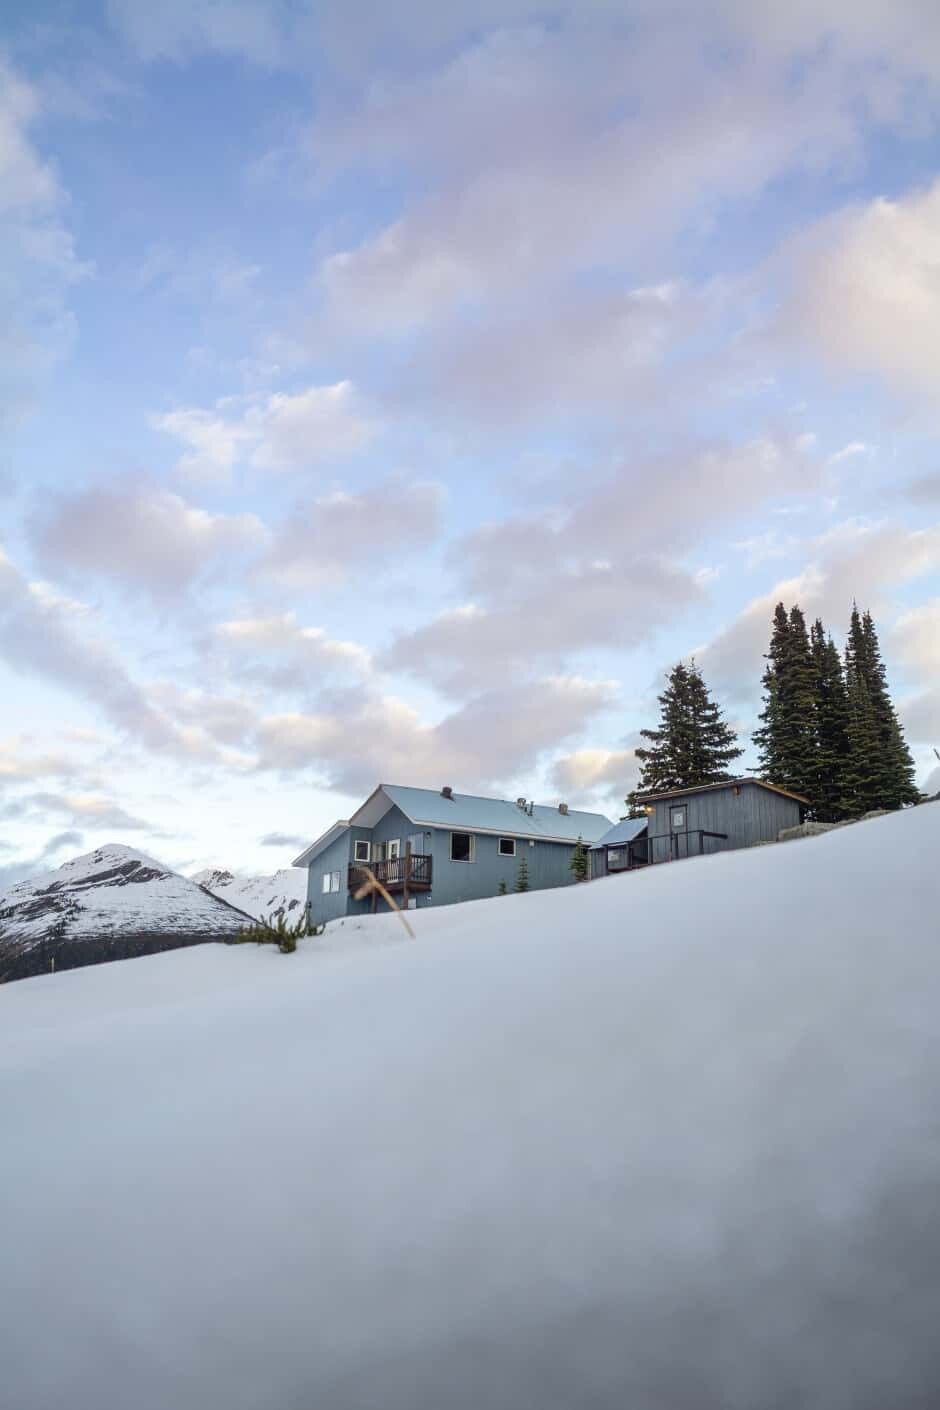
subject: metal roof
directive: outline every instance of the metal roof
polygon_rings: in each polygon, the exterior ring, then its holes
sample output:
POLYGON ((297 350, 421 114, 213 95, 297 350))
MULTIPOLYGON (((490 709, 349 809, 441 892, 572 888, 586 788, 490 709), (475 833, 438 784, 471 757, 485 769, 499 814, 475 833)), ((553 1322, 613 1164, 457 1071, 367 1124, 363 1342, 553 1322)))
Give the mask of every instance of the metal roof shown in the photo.
POLYGON ((653 802, 681 796, 745 785, 758 786, 781 795, 788 797, 808 806, 810 800, 802 795, 766 780, 747 776, 735 778, 730 778, 722 782, 655 792, 637 792, 636 797, 638 802, 653 802))
POLYGON ((625 818, 616 823, 592 846, 592 850, 599 849, 618 844, 623 844, 634 840, 648 827, 648 817, 640 818, 625 818))
POLYGON ((533 804, 531 815, 514 801, 454 793, 449 799, 437 790, 381 784, 382 791, 416 825, 463 829, 509 836, 575 842, 581 837, 585 842, 595 842, 610 826, 610 820, 602 814, 569 809, 565 815, 555 806, 533 804))
POLYGON ((580 838, 586 843, 594 843, 610 826, 610 819, 603 814, 573 810, 561 814, 557 806, 533 805, 531 814, 512 801, 454 793, 449 799, 437 790, 383 784, 378 786, 349 820, 337 822, 295 859, 294 866, 307 866, 351 825, 370 829, 391 806, 397 806, 414 826, 449 828, 511 837, 574 843, 580 838))

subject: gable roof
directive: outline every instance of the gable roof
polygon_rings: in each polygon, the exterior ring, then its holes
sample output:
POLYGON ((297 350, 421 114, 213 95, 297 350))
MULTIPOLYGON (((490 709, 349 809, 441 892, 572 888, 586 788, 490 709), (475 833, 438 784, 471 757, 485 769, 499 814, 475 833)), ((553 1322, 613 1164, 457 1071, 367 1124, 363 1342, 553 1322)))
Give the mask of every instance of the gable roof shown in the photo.
POLYGON ((610 820, 602 814, 572 810, 562 814, 557 806, 533 805, 531 815, 514 801, 454 793, 448 799, 440 791, 394 785, 380 785, 380 789, 414 824, 439 828, 456 828, 520 838, 575 842, 581 837, 585 842, 593 842, 610 827, 610 820))
POLYGON ((717 783, 658 792, 638 793, 635 796, 638 802, 655 802, 683 796, 747 785, 759 787, 794 800, 809 807, 810 800, 802 795, 765 780, 748 776, 730 779, 717 783))
POLYGON ((616 823, 596 842, 592 846, 592 850, 605 848, 609 846, 626 843, 634 840, 648 828, 648 818, 625 818, 616 823))
POLYGON ((339 836, 351 827, 372 828, 391 807, 396 806, 415 827, 456 829, 524 839, 576 843, 579 837, 586 843, 595 842, 612 824, 604 814, 572 810, 562 814, 557 807, 533 804, 531 814, 513 801, 454 793, 449 799, 437 790, 380 784, 348 820, 336 823, 294 860, 293 866, 307 866, 339 836))
POLYGON ((291 865, 295 867, 307 867, 316 857, 333 843, 351 825, 345 820, 339 820, 298 856, 291 865))

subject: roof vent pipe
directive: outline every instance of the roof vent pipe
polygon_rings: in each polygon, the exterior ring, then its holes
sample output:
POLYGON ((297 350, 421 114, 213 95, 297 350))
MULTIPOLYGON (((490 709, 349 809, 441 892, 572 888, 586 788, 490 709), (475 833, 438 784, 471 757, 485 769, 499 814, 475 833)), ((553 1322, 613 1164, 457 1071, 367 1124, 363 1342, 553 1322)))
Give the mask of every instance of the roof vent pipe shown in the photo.
POLYGON ((567 803, 563 802, 558 805, 558 810, 561 815, 566 816, 568 815, 569 808, 567 803))
POLYGON ((443 786, 441 790, 441 796, 452 801, 453 797, 453 790, 451 786, 443 786))
POLYGON ((527 801, 525 797, 517 797, 516 804, 519 809, 525 811, 527 801))

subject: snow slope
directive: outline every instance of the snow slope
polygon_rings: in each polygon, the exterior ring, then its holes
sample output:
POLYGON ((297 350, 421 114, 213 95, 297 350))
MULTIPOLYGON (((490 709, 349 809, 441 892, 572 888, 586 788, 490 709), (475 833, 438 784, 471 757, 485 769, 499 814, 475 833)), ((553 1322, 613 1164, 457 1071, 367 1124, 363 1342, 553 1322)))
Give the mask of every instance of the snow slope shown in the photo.
POLYGON ((291 924, 299 919, 307 898, 307 870, 298 868, 284 868, 271 876, 253 877, 238 876, 224 869, 209 868, 192 875, 191 880, 232 905, 258 919, 269 919, 283 913, 291 924))
POLYGON ((389 914, 340 923, 287 957, 266 948, 207 946, 0 988, 0 1249, 1 1400, 17 1410, 481 1410, 926 1410, 940 1402, 940 1020, 940 805, 930 805, 816 838, 682 862, 576 887, 412 912, 413 942, 389 914))
POLYGON ((15 884, 0 900, 0 980, 48 971, 52 957, 61 969, 233 935, 248 922, 248 917, 145 854, 119 844, 109 844, 68 862, 58 868, 15 884))

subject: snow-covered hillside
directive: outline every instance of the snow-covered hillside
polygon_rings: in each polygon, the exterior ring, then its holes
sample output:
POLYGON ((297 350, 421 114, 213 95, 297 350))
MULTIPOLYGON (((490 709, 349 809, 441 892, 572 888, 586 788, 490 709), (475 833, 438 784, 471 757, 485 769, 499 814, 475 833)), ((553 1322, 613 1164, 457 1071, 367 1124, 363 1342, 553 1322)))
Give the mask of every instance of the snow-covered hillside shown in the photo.
POLYGON ((307 898, 307 870, 297 868, 284 868, 271 876, 253 877, 238 876, 224 869, 209 868, 192 875, 191 880, 235 907, 258 919, 268 919, 283 914, 291 924, 299 919, 307 898))
POLYGON ((940 805, 930 805, 814 839, 697 859, 570 888, 413 912, 414 941, 389 914, 338 923, 288 957, 267 948, 209 946, 0 988, 0 1212, 2 1401, 18 1410, 307 1410, 792 1410, 925 1410, 939 1402, 940 1133, 940 805))
POLYGON ((248 917, 147 855, 119 844, 109 844, 68 862, 58 868, 18 883, 0 897, 0 981, 48 971, 53 957, 58 968, 71 968, 108 959, 121 958, 233 935, 248 923, 248 917))

